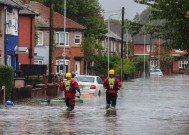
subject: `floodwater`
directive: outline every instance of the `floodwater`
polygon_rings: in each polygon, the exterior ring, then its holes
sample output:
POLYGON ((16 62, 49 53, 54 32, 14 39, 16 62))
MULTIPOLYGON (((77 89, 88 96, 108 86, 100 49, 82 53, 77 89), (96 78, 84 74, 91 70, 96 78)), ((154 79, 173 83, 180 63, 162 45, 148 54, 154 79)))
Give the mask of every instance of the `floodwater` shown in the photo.
POLYGON ((118 95, 117 105, 115 111, 107 111, 105 108, 105 95, 99 96, 101 97, 96 96, 89 98, 83 98, 84 102, 83 104, 76 104, 75 110, 72 112, 67 112, 64 104, 51 105, 45 104, 40 104, 30 105, 21 103, 17 103, 12 107, 0 107, 0 134, 5 135, 188 135, 189 133, 189 76, 183 75, 175 75, 173 76, 154 77, 134 79, 127 82, 123 82, 123 86, 118 95))

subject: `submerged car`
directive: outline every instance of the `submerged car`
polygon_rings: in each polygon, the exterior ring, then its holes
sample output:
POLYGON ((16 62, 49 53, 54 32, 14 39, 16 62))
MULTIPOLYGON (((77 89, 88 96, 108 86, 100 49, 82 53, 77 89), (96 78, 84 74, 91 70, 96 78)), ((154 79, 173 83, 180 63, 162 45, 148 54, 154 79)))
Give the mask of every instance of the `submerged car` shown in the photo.
POLYGON ((163 74, 161 70, 162 69, 151 69, 150 72, 150 76, 163 76, 163 74))
POLYGON ((105 93, 105 90, 103 86, 103 81, 99 76, 85 75, 77 75, 73 78, 78 82, 80 88, 81 94, 90 94, 101 95, 102 92, 105 93))

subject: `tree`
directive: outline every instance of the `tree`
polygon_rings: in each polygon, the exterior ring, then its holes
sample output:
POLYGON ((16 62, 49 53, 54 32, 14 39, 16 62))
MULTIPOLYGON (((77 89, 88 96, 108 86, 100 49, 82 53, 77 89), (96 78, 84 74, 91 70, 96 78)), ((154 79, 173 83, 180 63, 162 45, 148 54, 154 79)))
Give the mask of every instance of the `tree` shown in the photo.
MULTIPOLYGON (((96 51, 95 50, 95 44, 98 44, 94 41, 97 41, 92 37, 85 37, 82 43, 82 46, 81 47, 84 52, 84 59, 86 63, 86 72, 88 68, 88 63, 91 62, 94 56, 96 51)), ((87 72, 86 73, 87 75, 87 72)))
POLYGON ((189 45, 188 47, 189 41, 189 27, 188 22, 189 24, 189 18, 187 14, 189 8, 189 4, 188 0, 164 0, 152 1, 154 2, 147 0, 135 0, 135 2, 148 5, 150 8, 151 6, 151 11, 152 13, 150 19, 153 20, 160 20, 161 25, 158 30, 159 30, 159 33, 161 33, 161 39, 162 37, 165 41, 165 44, 170 48, 185 50, 189 50, 189 45))
POLYGON ((135 69, 139 74, 140 76, 144 71, 144 63, 145 65, 145 73, 148 73, 149 71, 150 66, 148 61, 148 57, 147 59, 146 57, 144 62, 144 56, 137 56, 135 60, 135 69))

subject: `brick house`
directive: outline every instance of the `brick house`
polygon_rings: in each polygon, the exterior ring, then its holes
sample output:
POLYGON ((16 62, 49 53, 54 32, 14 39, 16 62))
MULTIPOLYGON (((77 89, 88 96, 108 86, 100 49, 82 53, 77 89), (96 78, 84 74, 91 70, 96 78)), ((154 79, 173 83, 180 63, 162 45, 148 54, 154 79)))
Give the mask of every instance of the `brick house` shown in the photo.
MULTIPOLYGON (((53 19, 54 37, 53 35, 54 42, 52 56, 52 66, 53 64, 52 70, 53 74, 56 74, 63 73, 63 68, 64 58, 63 60, 64 44, 64 39, 66 39, 65 52, 65 59, 66 71, 64 71, 65 72, 74 72, 77 74, 83 74, 84 72, 84 54, 82 50, 81 49, 81 45, 84 34, 85 27, 79 24, 68 18, 66 18, 66 38, 64 38, 64 16, 54 11, 53 15, 53 19)), ((38 2, 32 1, 30 1, 30 6, 31 6, 33 10, 37 11, 40 15, 35 18, 36 27, 36 31, 38 38, 34 51, 35 54, 34 61, 35 64, 43 64, 48 65, 49 63, 49 41, 50 13, 50 9, 42 4, 38 2)))
POLYGON ((35 36, 35 16, 39 15, 38 14, 30 8, 29 4, 29 0, 14 0, 18 3, 17 4, 23 7, 23 10, 20 10, 19 15, 19 42, 17 50, 16 54, 17 53, 18 55, 18 60, 19 64, 34 64, 34 54, 35 36))
MULTIPOLYGON (((110 26, 109 33, 106 33, 105 38, 105 39, 101 41, 103 48, 104 46, 104 51, 102 53, 106 55, 108 54, 108 37, 109 39, 109 55, 114 56, 121 56, 121 36, 122 26, 118 24, 111 23, 109 24, 110 26)), ((124 33, 124 37, 123 41, 124 39, 123 48, 123 55, 125 58, 127 54, 126 49, 127 49, 126 46, 126 41, 129 40, 130 40, 130 34, 128 39, 127 37, 126 39, 127 34, 125 33, 124 33)))
POLYGON ((159 66, 158 63, 158 57, 157 55, 155 56, 150 53, 156 50, 153 48, 157 48, 158 45, 157 40, 158 39, 152 39, 150 35, 145 35, 145 36, 141 34, 139 34, 132 37, 134 38, 132 39, 134 47, 134 56, 144 56, 149 58, 151 54, 150 68, 158 67, 159 66))
POLYGON ((183 51, 174 49, 172 52, 172 56, 174 57, 173 67, 172 72, 177 74, 180 73, 185 73, 185 69, 187 68, 188 64, 188 59, 186 57, 182 57, 187 54, 189 53, 187 51, 183 51))
MULTIPOLYGON (((149 35, 144 35, 140 34, 138 35, 133 36, 134 54, 134 56, 144 56, 144 55, 149 58, 150 57, 151 57, 150 64, 150 68, 160 68, 164 66, 161 64, 159 59, 161 58, 161 44, 164 42, 160 39, 151 38, 151 36, 149 35)), ((187 53, 186 51, 182 51, 173 49, 172 51, 172 55, 174 58, 174 60, 172 66, 170 67, 171 73, 184 73, 184 70, 187 64, 188 64, 188 60, 185 59, 187 58, 183 58, 181 57, 187 53)), ((170 73, 168 69, 164 70, 165 69, 161 69, 165 72, 168 73, 170 73)))

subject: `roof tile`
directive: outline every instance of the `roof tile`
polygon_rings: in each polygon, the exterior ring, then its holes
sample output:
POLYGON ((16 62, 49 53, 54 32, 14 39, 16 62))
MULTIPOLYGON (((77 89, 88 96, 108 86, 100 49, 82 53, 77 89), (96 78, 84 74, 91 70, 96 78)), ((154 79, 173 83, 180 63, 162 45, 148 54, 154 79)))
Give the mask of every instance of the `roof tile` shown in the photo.
MULTIPOLYGON (((42 27, 49 27, 50 21, 50 9, 42 4, 38 2, 34 1, 31 1, 30 4, 33 10, 37 11, 40 15, 43 18, 37 17, 38 21, 37 19, 38 24, 42 27), (42 24, 46 23, 45 24, 45 25, 42 24), (44 26, 41 26, 42 25, 44 26)), ((54 28, 64 28, 64 16, 59 13, 54 11, 53 18, 53 24, 54 28)), ((66 18, 66 28, 69 29, 85 29, 87 28, 83 26, 68 18, 66 18)))

